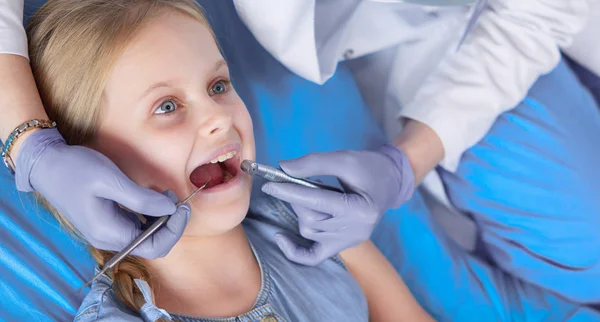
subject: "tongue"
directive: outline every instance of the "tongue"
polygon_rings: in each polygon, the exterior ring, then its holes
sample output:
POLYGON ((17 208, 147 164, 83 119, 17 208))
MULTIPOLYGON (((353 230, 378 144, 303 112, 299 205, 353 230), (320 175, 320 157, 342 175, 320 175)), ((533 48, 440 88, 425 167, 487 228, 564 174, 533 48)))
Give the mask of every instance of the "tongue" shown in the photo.
POLYGON ((205 188, 209 188, 217 185, 222 183, 224 178, 224 173, 221 167, 220 163, 210 163, 201 166, 197 168, 191 173, 190 177, 190 181, 197 187, 202 187, 210 178, 210 180, 205 188))

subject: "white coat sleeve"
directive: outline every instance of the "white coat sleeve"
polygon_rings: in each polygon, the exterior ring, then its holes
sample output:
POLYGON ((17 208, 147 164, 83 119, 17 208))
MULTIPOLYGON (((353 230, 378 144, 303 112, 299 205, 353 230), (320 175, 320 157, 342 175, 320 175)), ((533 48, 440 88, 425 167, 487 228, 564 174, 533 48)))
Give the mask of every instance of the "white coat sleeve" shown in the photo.
POLYGON ((0 54, 16 54, 28 58, 27 41, 25 30, 23 26, 23 18, 24 0, 0 0, 0 54))
POLYGON ((598 33, 600 30, 600 2, 596 2, 593 7, 585 28, 578 34, 575 37, 572 44, 568 48, 564 48, 564 52, 571 58, 580 64, 600 76, 600 41, 598 41, 598 33))
POLYGON ((453 47, 414 95, 413 99, 400 111, 400 116, 414 119, 428 125, 440 136, 446 154, 440 165, 450 171, 456 171, 462 153, 482 139, 500 114, 516 106, 524 97, 538 77, 551 71, 560 61, 560 47, 568 45, 572 38, 584 25, 593 0, 490 0, 477 25, 463 43, 458 52, 453 47))

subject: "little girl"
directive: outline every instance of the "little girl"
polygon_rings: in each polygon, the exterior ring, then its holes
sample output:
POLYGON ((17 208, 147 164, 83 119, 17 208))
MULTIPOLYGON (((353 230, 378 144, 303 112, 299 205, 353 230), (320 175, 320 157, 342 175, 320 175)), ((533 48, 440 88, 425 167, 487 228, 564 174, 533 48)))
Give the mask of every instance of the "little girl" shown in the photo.
MULTIPOLYGON (((212 32, 200 8, 191 0, 50 0, 38 11, 28 28, 32 69, 49 116, 58 123, 58 129, 69 144, 84 145, 100 152, 138 184, 159 191, 166 191, 176 203, 207 182, 208 186, 170 218, 167 226, 189 221, 184 235, 166 257, 150 261, 130 256, 93 284, 78 313, 75 321, 154 321, 158 320, 205 321, 418 321, 431 319, 416 302, 394 269, 369 241, 313 267, 302 266, 287 260, 277 247, 277 234, 285 234, 302 242, 324 232, 309 230, 298 231, 297 218, 288 206, 280 201, 265 197, 250 201, 251 178, 239 170, 240 160, 255 158, 252 123, 247 109, 231 85, 227 64, 221 55, 212 32)), ((100 266, 115 253, 91 249, 100 266)), ((49 131, 38 131, 31 135, 44 135, 49 131)), ((64 222, 57 209, 54 214, 64 222)))

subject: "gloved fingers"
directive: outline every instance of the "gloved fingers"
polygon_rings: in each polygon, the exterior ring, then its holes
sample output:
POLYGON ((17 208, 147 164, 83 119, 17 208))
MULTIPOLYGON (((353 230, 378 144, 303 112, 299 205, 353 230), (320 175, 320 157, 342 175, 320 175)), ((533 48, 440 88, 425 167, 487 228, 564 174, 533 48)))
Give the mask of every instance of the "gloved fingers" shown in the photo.
POLYGON ((303 225, 299 225, 299 227, 298 227, 300 235, 304 238, 310 240, 315 241, 316 235, 318 233, 320 233, 318 231, 310 227, 303 225))
POLYGON ((274 197, 287 202, 293 205, 297 205, 335 216, 342 214, 356 205, 353 202, 355 198, 350 196, 360 197, 356 195, 343 194, 327 190, 310 188, 294 184, 286 183, 278 183, 268 182, 263 185, 261 189, 263 192, 274 197))
POLYGON ((167 190, 162 193, 169 198, 175 205, 179 200, 175 193, 174 192, 170 190, 167 190))
POLYGON ((318 265, 320 263, 324 260, 323 252, 323 248, 321 244, 315 243, 309 248, 304 247, 297 245, 287 234, 279 233, 274 236, 277 244, 280 249, 289 260, 303 265, 312 266, 318 265))
POLYGON ((296 215, 298 216, 299 226, 303 226, 312 227, 316 222, 332 218, 330 215, 320 212, 295 204, 290 204, 296 215))
POLYGON ((95 248, 110 251, 120 251, 141 233, 141 224, 134 214, 128 212, 122 209, 116 204, 109 200, 103 200, 94 207, 99 212, 93 217, 102 222, 94 224, 93 228, 86 231, 81 231, 87 241, 95 248))
POLYGON ((349 193, 352 192, 364 193, 365 192, 360 191, 351 185, 342 180, 338 180, 339 184, 340 183, 342 190, 349 193))
POLYGON ((294 211, 298 217, 298 229, 301 236, 306 239, 315 241, 315 234, 319 232, 312 228, 311 221, 312 218, 318 217, 321 218, 319 214, 307 208, 297 205, 291 205, 294 211))
POLYGON ((170 217, 166 224, 140 245, 131 254, 149 259, 154 259, 166 256, 181 237, 189 220, 191 210, 188 204, 183 204, 178 207, 176 212, 170 217))
POLYGON ((115 168, 111 174, 111 178, 103 178, 100 180, 105 180, 104 184, 100 185, 100 188, 97 192, 97 196, 114 201, 133 211, 141 214, 155 217, 173 214, 176 210, 175 205, 170 198, 154 190, 139 186, 124 174, 116 167, 115 168))
MULTIPOLYGON (((102 219, 102 224, 95 225, 93 230, 88 230, 84 236, 89 243, 95 248, 112 251, 121 251, 138 236, 142 233, 142 225, 140 220, 136 215, 125 209, 122 209, 119 205, 112 201, 107 199, 98 199, 102 201, 92 208, 99 209, 99 213, 93 217, 102 219)), ((177 200, 177 197, 171 192, 166 190, 165 195, 173 200, 177 200)))
MULTIPOLYGON (((333 243, 338 245, 338 247, 343 247, 341 241, 345 241, 354 240, 354 243, 363 241, 369 238, 375 221, 364 220, 355 216, 332 217, 327 214, 322 213, 297 205, 291 205, 298 218, 298 223, 300 235, 306 239, 317 242, 322 245, 330 245, 333 243)), ((328 257, 335 255, 333 254, 324 254, 328 257)), ((336 250, 340 251, 346 248, 336 250)), ((331 248, 326 247, 329 251, 331 248)))
POLYGON ((314 176, 329 175, 342 178, 348 175, 348 168, 343 165, 351 165, 352 159, 347 151, 337 151, 333 152, 323 152, 311 153, 295 159, 282 161, 278 162, 282 170, 292 176, 303 178, 314 176))
POLYGON ((361 225, 361 223, 355 222, 349 222, 343 218, 333 218, 320 221, 316 222, 311 225, 311 228, 319 232, 340 233, 349 229, 354 225, 355 226, 361 225))
POLYGON ((121 216, 123 216, 130 222, 134 223, 136 230, 141 230, 142 227, 142 223, 139 217, 135 214, 123 209, 119 209, 119 211, 121 214, 121 216))
POLYGON ((363 224, 359 222, 350 223, 348 219, 344 217, 340 218, 337 217, 333 218, 326 214, 322 213, 297 205, 291 205, 298 217, 299 223, 299 229, 302 236, 307 239, 314 240, 326 237, 324 233, 337 233, 349 229, 352 225, 359 226, 363 224))

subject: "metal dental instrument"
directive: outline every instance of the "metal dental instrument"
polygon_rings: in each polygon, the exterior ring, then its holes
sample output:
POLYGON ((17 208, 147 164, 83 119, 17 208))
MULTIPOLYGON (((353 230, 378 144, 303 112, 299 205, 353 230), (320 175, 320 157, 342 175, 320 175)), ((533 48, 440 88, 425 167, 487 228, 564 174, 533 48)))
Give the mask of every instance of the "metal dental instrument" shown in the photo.
POLYGON ((337 188, 316 182, 293 177, 287 174, 283 171, 266 165, 260 164, 250 160, 243 160, 240 166, 241 170, 251 175, 256 175, 272 182, 285 183, 292 183, 312 188, 329 190, 335 192, 344 193, 343 191, 337 188))
MULTIPOLYGON (((95 275, 92 279, 82 286, 78 291, 78 292, 90 284, 122 260, 128 255, 137 247, 154 233, 158 230, 165 225, 170 217, 169 215, 158 218, 148 229, 144 231, 135 239, 124 249, 115 255, 109 260, 105 263, 99 273, 95 275)), ((204 189, 210 180, 208 180, 204 185, 200 187, 192 193, 186 198, 176 204, 177 207, 189 201, 193 197, 201 190, 204 189)))

